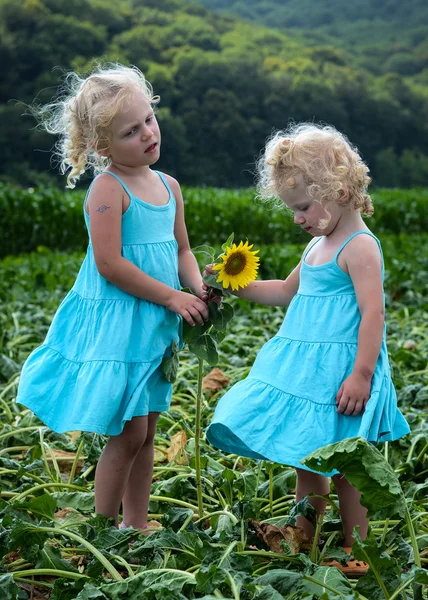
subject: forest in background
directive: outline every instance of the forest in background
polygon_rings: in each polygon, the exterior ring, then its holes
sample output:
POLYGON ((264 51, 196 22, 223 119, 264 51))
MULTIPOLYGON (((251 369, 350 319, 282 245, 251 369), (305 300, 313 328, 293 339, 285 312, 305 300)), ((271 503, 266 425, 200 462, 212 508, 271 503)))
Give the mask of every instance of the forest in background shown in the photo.
MULTIPOLYGON (((352 13, 364 0, 340 12, 338 0, 329 4, 341 18, 323 24, 321 5, 326 6, 326 2, 310 3, 315 9, 310 33, 285 21, 282 29, 272 29, 238 17, 214 13, 200 5, 181 0, 83 0, 0 0, 0 56, 4 71, 0 87, 0 179, 28 185, 45 182, 59 175, 50 159, 54 139, 36 129, 34 119, 23 115, 26 103, 48 101, 55 93, 63 73, 71 69, 85 71, 98 59, 134 64, 142 69, 162 99, 158 113, 163 135, 163 152, 159 167, 178 177, 184 184, 235 187, 252 185, 255 159, 272 129, 285 127, 290 120, 326 121, 345 132, 359 148, 370 167, 377 186, 428 186, 428 84, 426 80, 427 41, 421 18, 426 7, 416 0, 406 3, 406 14, 398 12, 395 20, 385 21, 376 43, 385 51, 379 61, 373 53, 373 68, 369 69, 363 58, 367 53, 369 34, 349 51, 342 42, 335 45, 330 28, 340 29, 345 21, 355 34, 359 26, 352 13), (391 32, 403 31, 403 44, 408 43, 412 56, 420 61, 420 68, 407 73, 384 60, 394 42, 385 34, 386 22, 391 32), (410 20, 414 8, 420 10, 419 19, 410 20), (421 38, 417 44, 414 38, 419 30, 421 38)), ((246 3, 247 8, 265 6, 265 21, 272 25, 273 15, 298 15, 297 1, 246 3)), ((381 1, 378 13, 368 15, 374 19, 384 19, 385 3, 381 1)), ((203 0, 212 8, 221 8, 221 1, 203 0)), ((300 5, 306 10, 309 0, 300 5)), ((245 4, 231 2, 231 7, 245 4)))

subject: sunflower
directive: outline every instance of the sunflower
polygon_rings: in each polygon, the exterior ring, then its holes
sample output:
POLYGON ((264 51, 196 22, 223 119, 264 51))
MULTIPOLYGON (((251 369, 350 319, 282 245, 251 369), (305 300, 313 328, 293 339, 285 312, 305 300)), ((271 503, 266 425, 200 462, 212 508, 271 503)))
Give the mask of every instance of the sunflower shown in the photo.
POLYGON ((249 245, 247 240, 244 245, 241 240, 238 246, 234 243, 226 248, 225 253, 220 256, 223 262, 213 266, 213 270, 219 271, 219 275, 216 281, 222 284, 223 288, 227 289, 230 285, 233 291, 246 287, 250 282, 256 279, 259 262, 259 257, 255 256, 260 250, 250 252, 253 245, 249 245))

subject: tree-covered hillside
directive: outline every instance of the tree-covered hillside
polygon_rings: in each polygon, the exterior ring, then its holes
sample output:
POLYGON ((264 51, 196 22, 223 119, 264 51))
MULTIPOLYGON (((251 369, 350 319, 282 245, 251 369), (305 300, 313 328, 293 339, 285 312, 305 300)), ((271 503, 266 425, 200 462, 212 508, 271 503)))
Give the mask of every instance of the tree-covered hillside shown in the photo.
POLYGON ((396 72, 377 76, 353 67, 345 52, 328 45, 309 43, 300 32, 285 33, 231 17, 210 12, 201 6, 181 0, 91 0, 0 0, 0 55, 4 73, 0 85, 0 176, 31 184, 43 174, 54 175, 49 152, 54 140, 34 129, 34 119, 22 116, 25 106, 37 96, 42 103, 49 100, 56 91, 62 73, 70 69, 88 69, 94 58, 138 65, 145 73, 162 99, 158 114, 163 134, 163 152, 159 167, 179 177, 183 183, 231 187, 251 184, 255 158, 272 129, 286 126, 289 120, 327 121, 345 132, 360 148, 371 169, 377 184, 387 186, 428 185, 428 96, 426 87, 418 86, 396 72))
POLYGON ((376 74, 394 72, 414 77, 419 83, 428 84, 428 2, 424 0, 357 0, 350 2, 338 0, 200 0, 198 1, 211 10, 217 10, 234 14, 264 25, 289 32, 293 30, 308 34, 312 40, 319 40, 344 49, 354 65, 363 67, 376 74))

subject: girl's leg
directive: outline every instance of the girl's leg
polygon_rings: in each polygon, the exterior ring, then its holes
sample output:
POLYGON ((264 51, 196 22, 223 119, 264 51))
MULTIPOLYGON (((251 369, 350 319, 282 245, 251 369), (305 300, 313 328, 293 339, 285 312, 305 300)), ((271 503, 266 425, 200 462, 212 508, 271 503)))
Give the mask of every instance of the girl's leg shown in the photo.
POLYGON ((126 423, 121 434, 110 437, 102 453, 97 465, 95 477, 95 508, 96 512, 115 519, 116 525, 121 502, 129 477, 133 463, 146 439, 148 424, 148 416, 144 417, 135 417, 126 423))
MULTIPOLYGON (((330 489, 330 483, 327 477, 301 469, 296 469, 297 473, 296 498, 296 502, 298 502, 310 493, 314 493, 320 495, 325 495, 329 493, 330 489)), ((296 518, 296 525, 301 527, 310 540, 314 537, 314 527, 305 517, 301 516, 296 518)), ((317 498, 310 498, 309 501, 315 508, 317 515, 324 514, 326 503, 323 499, 317 498)))
POLYGON ((344 475, 336 475, 332 477, 338 495, 344 536, 343 547, 351 547, 354 540, 352 533, 355 526, 360 525, 359 532, 362 539, 366 538, 367 536, 369 522, 366 515, 368 510, 362 506, 360 502, 361 493, 356 490, 346 479, 344 475))
POLYGON ((159 413, 149 413, 148 418, 148 425, 146 438, 137 455, 134 461, 123 497, 122 503, 123 511, 123 523, 127 526, 131 526, 137 529, 143 528, 147 523, 147 517, 150 491, 152 482, 154 453, 154 440, 156 429, 156 425, 159 413))

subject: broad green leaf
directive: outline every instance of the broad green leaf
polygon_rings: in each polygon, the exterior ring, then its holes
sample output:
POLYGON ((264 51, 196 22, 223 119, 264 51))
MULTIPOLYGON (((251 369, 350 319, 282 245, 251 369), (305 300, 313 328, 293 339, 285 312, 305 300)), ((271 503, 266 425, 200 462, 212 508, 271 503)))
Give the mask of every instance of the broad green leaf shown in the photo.
POLYGON ((285 596, 296 589, 302 579, 302 574, 297 572, 290 571, 283 569, 273 569, 267 573, 256 578, 253 582, 255 585, 272 586, 276 591, 285 596))
POLYGON ((38 559, 35 568, 46 569, 55 569, 64 571, 77 572, 79 571, 73 566, 67 560, 63 559, 60 552, 58 548, 46 543, 40 551, 38 559))
POLYGON ((106 600, 107 597, 95 586, 91 583, 87 583, 84 587, 79 593, 76 598, 76 600, 95 600, 97 599, 102 600, 106 600))
POLYGON ((280 594, 270 585, 268 585, 254 596, 254 600, 283 600, 284 597, 280 594))
POLYGON ((404 517, 405 507, 405 499, 398 478, 389 464, 378 450, 371 444, 364 439, 356 437, 345 439, 339 442, 321 448, 304 458, 302 462, 312 469, 322 472, 330 472, 336 470, 345 475, 347 479, 355 488, 361 492, 361 503, 368 508, 369 513, 377 512, 391 518, 397 512, 404 517))
POLYGON ((52 494, 44 494, 40 496, 25 501, 14 503, 13 506, 16 509, 21 510, 23 509, 32 513, 39 515, 48 519, 53 519, 57 506, 56 500, 52 494))
POLYGON ((198 257, 201 257, 201 260, 205 260, 207 264, 211 264, 215 259, 215 250, 213 247, 205 245, 201 245, 194 248, 192 248, 192 252, 198 257))
POLYGON ((296 504, 293 507, 288 518, 288 523, 295 526, 296 518, 299 516, 303 516, 308 519, 311 523, 315 524, 316 520, 316 512, 313 506, 309 501, 307 496, 306 496, 296 504))
POLYGON ((94 493, 76 492, 56 492, 52 494, 59 508, 63 508, 70 507, 86 513, 92 512, 95 508, 95 504, 94 493))
POLYGON ((169 383, 174 383, 176 380, 180 362, 179 361, 178 353, 174 353, 171 357, 164 357, 162 361, 161 365, 164 375, 166 379, 169 383))
POLYGON ((218 362, 218 354, 215 342, 209 334, 205 334, 189 345, 189 351, 194 354, 199 358, 203 359, 211 366, 215 366, 218 362))
POLYGON ((342 574, 340 570, 334 567, 326 567, 320 566, 310 573, 310 577, 317 580, 320 584, 305 580, 302 581, 299 589, 315 594, 320 595, 323 593, 327 593, 333 597, 339 597, 322 585, 325 584, 339 592, 339 594, 347 594, 352 592, 352 588, 347 578, 342 574))
POLYGON ((367 562, 370 568, 367 574, 357 582, 356 590, 371 600, 384 600, 385 596, 385 591, 390 594, 399 586, 401 573, 402 571, 396 560, 387 554, 384 547, 376 542, 373 536, 363 540, 355 530, 354 535, 355 541, 352 546, 352 553, 357 560, 361 560, 367 562))
POLYGON ((15 583, 11 574, 5 573, 0 574, 0 596, 1 600, 17 600, 18 598, 19 588, 15 583))
POLYGON ((164 569, 152 569, 139 574, 122 582, 103 585, 99 588, 110 600, 140 600, 142 591, 150 591, 158 595, 159 598, 163 598, 163 593, 168 591, 177 592, 181 592, 184 586, 188 585, 192 586, 196 586, 196 580, 194 575, 183 571, 164 569))
POLYGON ((233 317, 234 313, 233 307, 228 303, 224 302, 221 306, 218 306, 216 302, 211 302, 209 305, 210 322, 217 330, 221 331, 225 331, 228 324, 233 317))

